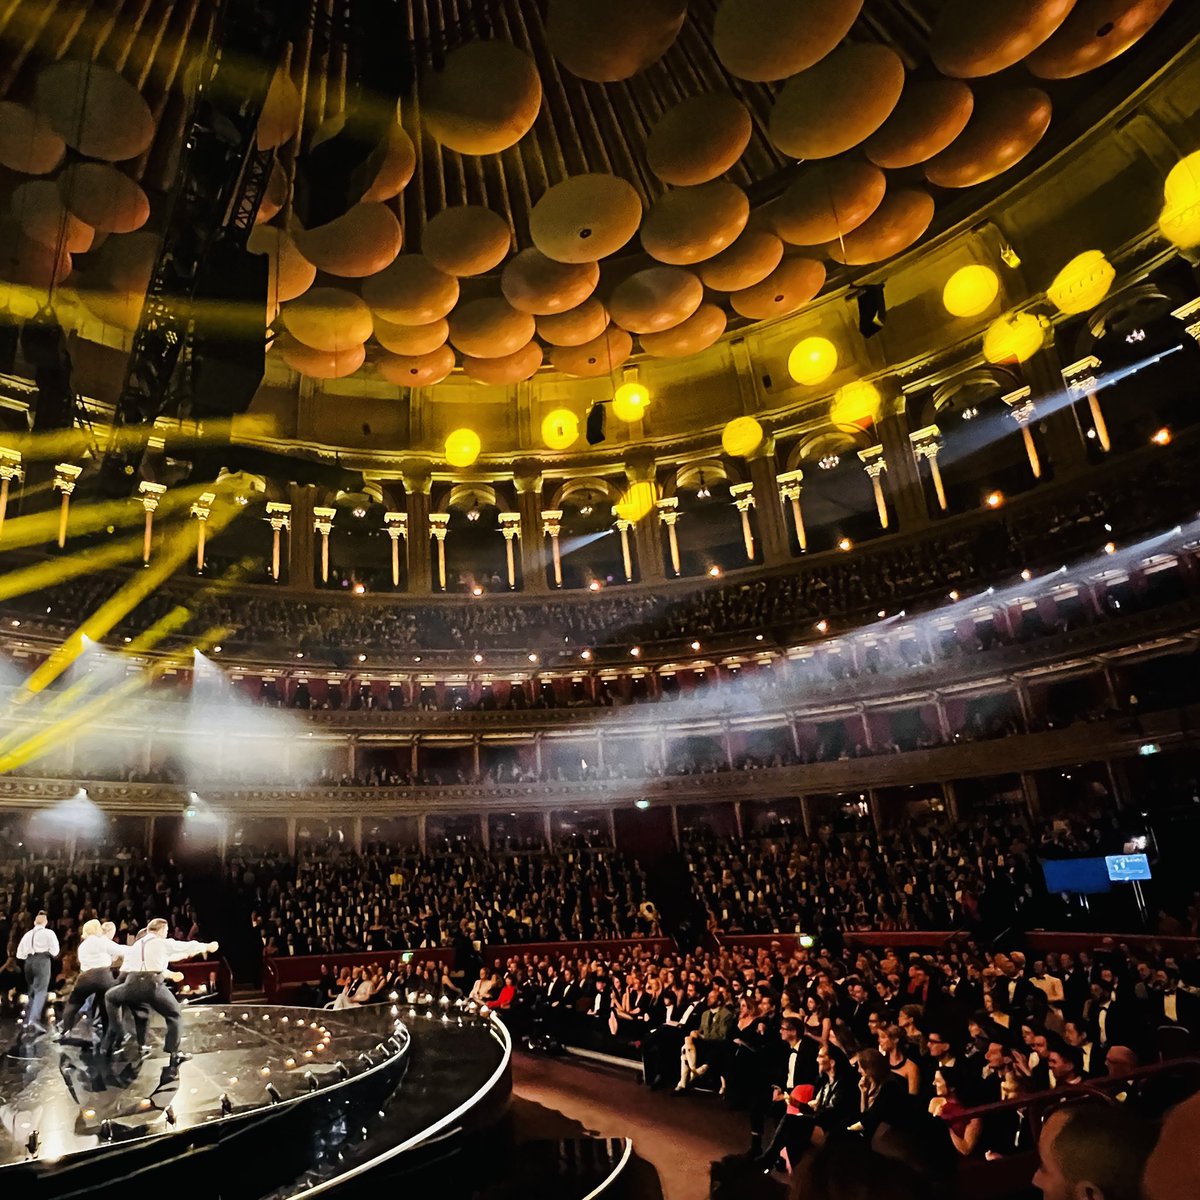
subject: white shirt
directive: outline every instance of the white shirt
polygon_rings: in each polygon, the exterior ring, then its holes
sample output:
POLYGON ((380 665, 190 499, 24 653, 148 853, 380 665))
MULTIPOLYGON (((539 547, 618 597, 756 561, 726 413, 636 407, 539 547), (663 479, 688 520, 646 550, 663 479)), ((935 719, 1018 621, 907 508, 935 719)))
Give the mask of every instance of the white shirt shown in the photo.
POLYGON ((207 951, 208 943, 147 936, 124 949, 122 972, 147 972, 160 974, 166 971, 170 962, 191 957, 207 951))
POLYGON ((48 954, 53 957, 58 957, 60 953, 59 943, 56 935, 52 929, 44 926, 35 926, 24 934, 19 943, 16 955, 17 959, 22 961, 34 954, 48 954))
POLYGON ((78 948, 80 972, 111 967, 114 960, 123 958, 128 953, 128 947, 122 946, 101 935, 90 935, 81 941, 78 948))
POLYGON ((795 1075, 799 1059, 799 1044, 789 1050, 788 1065, 786 1079, 786 1087, 784 1090, 790 1093, 796 1085, 795 1080, 795 1075))
POLYGON ((1175 992, 1164 994, 1163 999, 1164 1019, 1173 1023, 1178 1023, 1178 1017, 1177 1000, 1175 992))

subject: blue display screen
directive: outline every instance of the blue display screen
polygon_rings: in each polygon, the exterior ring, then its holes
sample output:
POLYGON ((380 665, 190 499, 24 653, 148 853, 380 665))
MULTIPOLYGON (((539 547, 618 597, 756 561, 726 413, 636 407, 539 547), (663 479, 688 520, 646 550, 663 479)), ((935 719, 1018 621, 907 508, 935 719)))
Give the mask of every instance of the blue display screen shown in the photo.
POLYGON ((1143 853, 1135 854, 1113 855, 1105 858, 1109 879, 1114 882, 1126 882, 1151 880, 1151 871, 1147 855, 1143 853))
POLYGON ((1057 893, 1096 894, 1110 891, 1112 886, 1106 860, 1102 857, 1088 858, 1060 859, 1041 860, 1047 891, 1057 893))

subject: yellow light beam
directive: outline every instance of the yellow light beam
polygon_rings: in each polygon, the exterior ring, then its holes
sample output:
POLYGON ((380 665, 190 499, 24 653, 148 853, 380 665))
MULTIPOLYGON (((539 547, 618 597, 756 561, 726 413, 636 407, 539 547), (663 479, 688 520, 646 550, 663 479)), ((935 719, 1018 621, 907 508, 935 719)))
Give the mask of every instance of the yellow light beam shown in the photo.
POLYGON ((140 557, 142 549, 142 540, 140 536, 122 539, 101 547, 85 550, 66 558, 57 558, 5 573, 0 578, 0 602, 34 591, 53 586, 140 557))
POLYGON ((184 658, 168 657, 158 661, 139 674, 131 677, 98 696, 80 710, 40 731, 0 758, 0 774, 8 773, 42 756, 63 737, 76 736, 111 708, 145 687, 170 669, 178 669, 194 651, 203 652, 223 639, 231 631, 229 626, 214 626, 201 635, 187 650, 184 658))
MULTIPOLYGON (((36 669, 25 682, 23 691, 35 694, 41 691, 55 679, 83 652, 85 639, 100 641, 125 616, 172 574, 196 548, 200 527, 199 522, 190 522, 171 537, 153 564, 132 578, 107 600, 36 669)), ((236 504, 227 504, 213 509, 208 521, 214 534, 235 519, 242 511, 236 504)))

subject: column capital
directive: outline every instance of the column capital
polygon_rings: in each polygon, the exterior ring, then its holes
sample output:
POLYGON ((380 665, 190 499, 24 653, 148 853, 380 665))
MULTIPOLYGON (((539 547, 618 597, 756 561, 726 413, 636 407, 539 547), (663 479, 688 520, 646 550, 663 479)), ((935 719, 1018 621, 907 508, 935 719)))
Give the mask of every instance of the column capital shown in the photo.
POLYGON ((432 487, 433 464, 427 459, 404 459, 401 465, 401 478, 406 492, 429 495, 432 487))
POLYGON ((1094 395, 1099 389, 1098 372, 1102 364, 1096 356, 1088 355, 1076 362, 1062 368, 1062 378, 1071 397, 1088 397, 1094 395))
POLYGON ((527 464, 520 464, 515 466, 513 478, 515 491, 518 495, 535 494, 540 493, 544 485, 544 478, 539 469, 532 467, 527 464))
POLYGON ((753 491, 754 486, 752 482, 745 482, 731 486, 730 491, 733 501, 739 512, 745 512, 756 506, 753 491))
POLYGON ((502 534, 508 541, 520 535, 521 514, 517 512, 499 512, 498 517, 502 534))
POLYGON ((24 470, 22 463, 22 455, 18 451, 5 447, 0 447, 0 479, 11 482, 23 478, 24 470))
POLYGON ((785 501, 800 500, 804 476, 803 470, 798 469, 782 473, 776 477, 781 499, 785 501))
POLYGON ((860 451, 857 454, 868 476, 874 480, 879 478, 887 469, 887 465, 882 445, 875 445, 860 451))
POLYGON ((563 510, 546 509, 541 511, 540 515, 542 523, 543 536, 557 537, 561 532, 561 524, 564 514, 563 510))
POLYGON ((449 514, 443 513, 430 513, 429 518, 431 536, 435 537, 438 541, 444 541, 448 532, 449 514))
POLYGON ((60 463, 55 465, 54 470, 55 474, 52 487, 61 491, 66 495, 70 495, 73 491, 77 481, 82 472, 82 467, 72 464, 60 463))
POLYGON ((619 532, 626 533, 633 528, 633 522, 625 518, 620 517, 616 517, 614 523, 614 528, 619 532))
MULTIPOLYGON (((152 513, 156 511, 162 497, 167 489, 165 485, 144 481, 140 481, 138 489, 142 506, 147 513, 152 513)), ((0 475, 4 468, 0 467, 0 475)))
POLYGON ((288 503, 269 501, 266 507, 267 515, 266 519, 273 529, 286 529, 290 530, 292 506, 288 503))
POLYGON ((940 428, 934 423, 910 433, 909 437, 914 455, 919 459, 932 459, 936 457, 941 447, 940 439, 942 435, 940 428))
POLYGON ((212 506, 216 498, 215 493, 211 492, 203 492, 191 506, 190 514, 201 521, 206 521, 211 514, 212 506))
POLYGON ((1009 408, 1009 414, 1019 426, 1023 427, 1032 423, 1037 417, 1036 407, 1032 399, 1032 386, 1026 386, 1002 395, 1001 399, 1009 408))
POLYGON ((670 526, 674 525, 679 519, 679 500, 677 496, 659 498, 656 502, 656 506, 660 523, 670 526))
POLYGON ((1197 297, 1172 312, 1173 316, 1183 324, 1186 332, 1198 342, 1200 342, 1200 297, 1197 297))
POLYGON ((631 483, 656 483, 657 477, 657 461, 651 457, 649 460, 643 459, 637 459, 624 463, 624 469, 627 480, 631 483))
POLYGON ((393 542, 402 536, 407 542, 408 534, 408 514, 404 512, 390 511, 384 513, 385 528, 393 542))
POLYGON ((336 508, 325 506, 315 506, 313 510, 314 518, 314 530, 327 537, 331 533, 336 512, 336 508))

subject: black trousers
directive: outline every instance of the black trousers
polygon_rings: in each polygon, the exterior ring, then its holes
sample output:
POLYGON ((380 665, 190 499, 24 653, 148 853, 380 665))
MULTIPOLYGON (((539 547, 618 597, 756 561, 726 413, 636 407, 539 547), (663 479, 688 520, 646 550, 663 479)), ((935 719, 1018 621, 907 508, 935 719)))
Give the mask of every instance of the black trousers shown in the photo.
POLYGON ((679 1070, 679 1058, 684 1038, 683 1030, 676 1026, 659 1026, 645 1034, 642 1039, 642 1057, 645 1081, 651 1086, 677 1079, 679 1070))
POLYGON ((27 956, 24 962, 24 972, 27 985, 28 998, 23 1022, 26 1026, 40 1024, 48 994, 51 977, 52 957, 45 953, 34 953, 27 956))
POLYGON ((77 1020, 81 1009, 89 997, 95 997, 94 1003, 96 1016, 103 1015, 104 996, 116 983, 116 977, 111 968, 102 967, 90 969, 81 973, 76 980, 62 1018, 61 1029, 64 1034, 70 1032, 77 1020))
MULTIPOLYGON (((160 1014, 166 1022, 165 1049, 171 1055, 178 1053, 181 1031, 181 1008, 175 997, 157 976, 149 973, 130 973, 124 980, 108 990, 105 996, 105 1002, 108 1024, 104 1045, 108 1048, 115 1044, 116 1038, 125 1031, 123 1009, 137 1009, 142 1006, 160 1014)), ((139 1039, 146 1035, 139 1031, 139 1039)))

